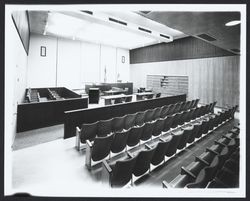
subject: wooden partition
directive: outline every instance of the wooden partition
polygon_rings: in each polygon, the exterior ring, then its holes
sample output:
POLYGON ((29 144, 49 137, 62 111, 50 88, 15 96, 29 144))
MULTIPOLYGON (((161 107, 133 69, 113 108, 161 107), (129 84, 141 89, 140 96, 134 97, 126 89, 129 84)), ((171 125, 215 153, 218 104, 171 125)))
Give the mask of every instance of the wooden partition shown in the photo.
MULTIPOLYGON (((82 98, 77 94, 65 88, 49 88, 57 91, 65 99, 57 100, 50 100, 43 102, 26 103, 18 104, 17 109, 17 132, 21 132, 39 128, 60 124, 64 123, 64 112, 69 110, 87 108, 88 106, 88 98, 82 98)), ((44 97, 48 95, 44 92, 47 92, 48 88, 36 88, 44 97)))
POLYGON ((84 109, 69 111, 65 111, 64 134, 64 139, 69 138, 75 136, 76 125, 77 126, 79 126, 84 123, 92 123, 101 120, 109 119, 115 117, 122 116, 140 111, 142 111, 153 108, 171 104, 181 101, 186 101, 186 95, 184 94, 182 95, 174 96, 158 98, 155 99, 145 100, 134 102, 124 103, 102 107, 90 109, 84 109))

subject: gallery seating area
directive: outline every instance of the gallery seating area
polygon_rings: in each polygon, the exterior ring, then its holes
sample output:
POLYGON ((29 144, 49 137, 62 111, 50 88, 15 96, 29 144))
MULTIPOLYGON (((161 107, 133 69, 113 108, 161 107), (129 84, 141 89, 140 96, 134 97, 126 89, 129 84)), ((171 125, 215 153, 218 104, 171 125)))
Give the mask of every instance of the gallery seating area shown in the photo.
POLYGON ((182 102, 149 110, 107 120, 96 122, 92 124, 83 124, 81 130, 77 128, 76 148, 80 150, 79 141, 86 144, 86 150, 85 165, 90 171, 94 165, 103 162, 103 177, 105 183, 105 177, 109 175, 107 180, 111 186, 122 186, 126 184, 132 179, 133 167, 137 167, 134 176, 138 177, 142 176, 148 171, 152 160, 156 166, 165 160, 165 156, 169 158, 185 148, 187 144, 191 144, 195 142, 224 123, 232 119, 237 108, 236 106, 226 111, 222 112, 217 115, 212 112, 216 102, 196 108, 198 100, 182 102), (112 169, 116 163, 119 168, 115 172, 120 171, 124 168, 130 167, 123 176, 117 173, 116 177, 121 178, 113 182, 111 177, 113 177, 112 169), (153 157, 159 142, 163 142, 165 146, 159 144, 161 152, 153 157), (137 161, 140 165, 136 166, 137 161))
MULTIPOLYGON (((159 137, 154 139, 150 139, 146 142, 141 141, 141 143, 137 147, 130 149, 126 149, 126 154, 121 154, 121 158, 117 157, 116 156, 114 160, 110 158, 103 162, 102 174, 104 182, 108 183, 112 187, 120 187, 126 185, 130 180, 132 185, 136 178, 143 176, 147 173, 150 172, 159 165, 162 165, 161 162, 165 162, 186 148, 199 140, 216 129, 220 126, 233 118, 234 113, 236 106, 227 111, 218 115, 209 114, 210 112, 201 113, 197 116, 192 120, 183 126, 185 127, 190 126, 194 128, 188 129, 185 133, 185 128, 183 129, 181 124, 178 124, 177 128, 175 127, 168 132, 163 132, 159 137), (154 153, 158 147, 158 143, 162 143, 162 141, 164 145, 160 144, 160 153, 158 150, 154 156, 154 153), (154 168, 150 167, 154 164, 154 168), (118 171, 120 175, 116 175, 118 171), (141 165, 136 165, 138 163, 141 165)), ((88 151, 86 151, 86 164, 88 168, 87 157, 88 151)), ((217 143, 221 143, 219 140, 217 143)), ((232 146, 236 144, 234 142, 232 146)))
POLYGON ((5 6, 5 21, 4 108, 3 112, 4 116, 4 179, 5 195, 16 196, 25 195, 35 197, 72 197, 95 198, 132 197, 136 200, 142 197, 146 199, 179 197, 183 198, 194 197, 243 197, 246 186, 246 151, 247 143, 246 118, 247 110, 245 97, 246 51, 245 43, 246 35, 246 7, 240 4, 210 4, 158 4, 81 4, 45 4, 35 5, 9 4, 5 6))

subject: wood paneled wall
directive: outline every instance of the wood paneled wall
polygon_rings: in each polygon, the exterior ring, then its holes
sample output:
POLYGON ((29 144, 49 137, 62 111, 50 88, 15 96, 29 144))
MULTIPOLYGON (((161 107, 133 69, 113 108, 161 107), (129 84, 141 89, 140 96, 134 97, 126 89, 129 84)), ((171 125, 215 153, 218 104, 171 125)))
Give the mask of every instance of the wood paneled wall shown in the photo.
POLYGON ((146 79, 147 75, 153 74, 166 75, 185 75, 189 77, 188 99, 192 99, 199 98, 201 103, 209 103, 217 100, 217 106, 222 107, 232 106, 238 104, 239 104, 239 96, 240 56, 228 56, 224 57, 220 57, 197 59, 180 60, 160 62, 145 63, 135 64, 131 64, 130 71, 131 80, 134 84, 134 87, 146 87, 146 79))
POLYGON ((204 58, 224 56, 231 56, 236 55, 232 53, 210 44, 202 40, 190 36, 185 38, 175 40, 170 43, 162 43, 145 47, 130 50, 130 64, 141 63, 153 62, 166 61, 174 60, 191 59, 204 58))

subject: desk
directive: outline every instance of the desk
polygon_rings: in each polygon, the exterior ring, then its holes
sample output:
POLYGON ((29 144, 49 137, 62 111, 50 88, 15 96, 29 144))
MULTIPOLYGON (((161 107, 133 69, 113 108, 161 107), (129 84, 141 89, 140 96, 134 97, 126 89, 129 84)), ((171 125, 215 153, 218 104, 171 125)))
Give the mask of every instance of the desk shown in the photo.
POLYGON ((152 98, 154 94, 155 93, 149 92, 142 92, 140 93, 135 93, 136 97, 136 100, 144 100, 146 96, 147 97, 150 96, 148 97, 152 98))
POLYGON ((116 95, 103 96, 100 98, 104 99, 105 103, 105 105, 111 105, 112 104, 112 100, 119 99, 125 99, 123 98, 131 96, 133 95, 118 94, 116 95))
POLYGON ((120 90, 112 90, 104 91, 102 92, 106 95, 110 95, 121 94, 128 92, 128 90, 123 89, 125 90, 122 89, 120 90))

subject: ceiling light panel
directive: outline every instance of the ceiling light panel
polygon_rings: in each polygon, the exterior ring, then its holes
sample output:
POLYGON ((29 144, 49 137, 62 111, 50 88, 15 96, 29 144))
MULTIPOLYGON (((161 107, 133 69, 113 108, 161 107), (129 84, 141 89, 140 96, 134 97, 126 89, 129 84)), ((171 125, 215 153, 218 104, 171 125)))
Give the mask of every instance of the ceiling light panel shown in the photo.
POLYGON ((104 44, 115 46, 128 49, 134 48, 139 46, 143 46, 149 44, 156 43, 157 41, 151 37, 147 37, 127 31, 114 28, 103 25, 97 24, 93 24, 86 29, 79 32, 78 31, 77 37, 81 40, 87 41, 104 44))
POLYGON ((91 23, 87 21, 80 20, 80 19, 65 15, 60 13, 56 13, 52 12, 53 13, 49 13, 48 18, 46 30, 47 33, 50 33, 62 36, 69 36, 73 37, 78 31, 78 30, 82 30, 85 27, 89 26, 91 23))
POLYGON ((241 23, 240 20, 233 20, 235 21, 231 21, 225 24, 225 26, 233 26, 237 25, 241 23))

